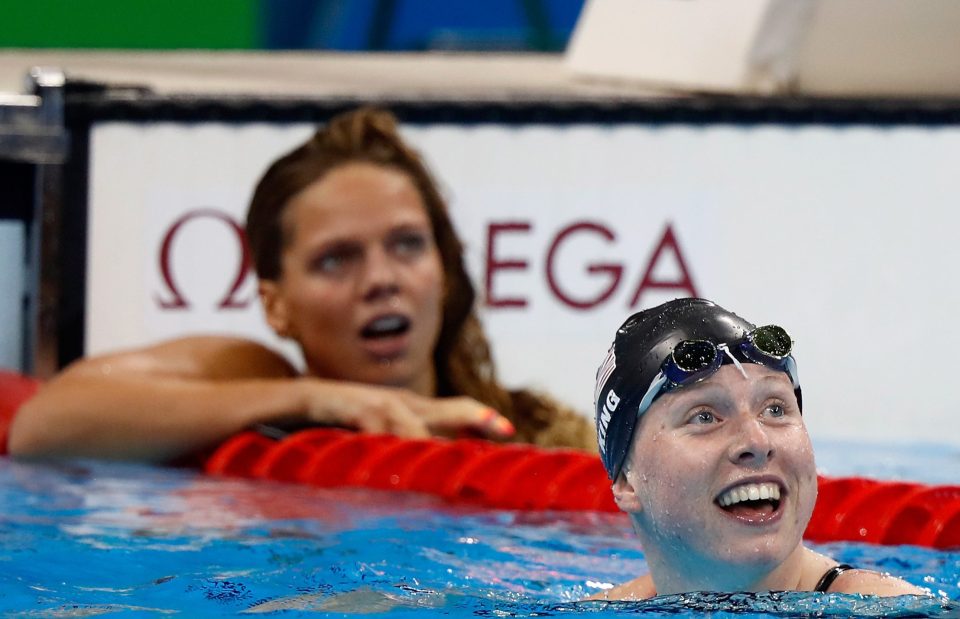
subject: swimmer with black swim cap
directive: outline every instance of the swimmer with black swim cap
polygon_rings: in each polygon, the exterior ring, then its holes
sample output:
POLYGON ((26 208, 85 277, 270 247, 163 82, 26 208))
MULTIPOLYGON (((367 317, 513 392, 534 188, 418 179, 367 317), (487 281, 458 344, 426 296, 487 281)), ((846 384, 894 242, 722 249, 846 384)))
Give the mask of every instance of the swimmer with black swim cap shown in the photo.
POLYGON ((778 325, 757 326, 704 299, 678 299, 633 315, 622 324, 596 376, 595 409, 600 451, 618 506, 631 517, 644 550, 650 573, 595 595, 593 599, 642 599, 656 595, 698 591, 753 591, 790 590, 892 595, 928 593, 900 579, 867 570, 853 569, 806 548, 801 539, 816 502, 817 482, 813 451, 801 412, 801 392, 790 334, 778 325))

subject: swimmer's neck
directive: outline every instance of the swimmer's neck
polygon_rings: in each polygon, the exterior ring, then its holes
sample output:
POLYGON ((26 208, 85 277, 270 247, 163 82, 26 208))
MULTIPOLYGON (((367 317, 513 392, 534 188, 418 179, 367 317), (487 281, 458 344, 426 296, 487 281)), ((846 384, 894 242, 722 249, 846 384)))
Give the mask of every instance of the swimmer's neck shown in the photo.
POLYGON ((800 544, 782 563, 771 568, 763 565, 737 567, 721 560, 707 562, 701 557, 678 558, 676 553, 647 552, 647 557, 656 596, 701 591, 732 592, 746 591, 750 592, 812 590, 812 585, 808 586, 805 567, 816 554, 800 544))

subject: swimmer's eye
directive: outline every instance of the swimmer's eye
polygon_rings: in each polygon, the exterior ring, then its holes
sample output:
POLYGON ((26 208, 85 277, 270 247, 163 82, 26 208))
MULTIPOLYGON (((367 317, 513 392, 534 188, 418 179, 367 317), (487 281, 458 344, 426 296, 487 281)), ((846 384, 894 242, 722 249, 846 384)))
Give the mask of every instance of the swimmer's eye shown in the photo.
POLYGON ((391 248, 394 253, 401 257, 414 257, 423 253, 429 244, 429 239, 427 234, 419 231, 409 231, 397 234, 391 241, 391 248))
POLYGON ((785 407, 781 404, 776 403, 767 405, 764 411, 764 415, 768 417, 776 418, 780 418, 786 415, 785 407))
POLYGON ((718 418, 709 410, 700 410, 693 414, 688 421, 688 423, 699 425, 704 425, 716 423, 718 418))
POLYGON ((322 253, 310 262, 310 270, 316 272, 328 275, 335 275, 343 272, 349 265, 353 261, 360 256, 360 251, 355 249, 345 248, 338 248, 322 253))

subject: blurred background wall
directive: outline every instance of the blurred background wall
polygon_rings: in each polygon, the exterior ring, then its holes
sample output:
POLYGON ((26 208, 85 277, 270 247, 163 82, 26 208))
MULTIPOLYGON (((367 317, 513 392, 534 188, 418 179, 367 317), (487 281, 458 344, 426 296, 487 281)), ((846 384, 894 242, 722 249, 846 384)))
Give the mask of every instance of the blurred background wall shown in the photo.
MULTIPOLYGON (((441 2, 426 0, 166 0, 159 2, 130 2, 126 0, 85 0, 81 3, 56 0, 5 3, 0 21, 0 50, 215 50, 295 50, 370 51, 470 51, 561 52, 566 45, 585 0, 448 0, 441 2)), ((28 244, 23 225, 14 220, 30 214, 6 214, 0 223, 0 258, 5 267, 0 270, 0 284, 4 290, 18 292, 0 298, 0 324, 18 325, 22 309, 23 259, 28 244)), ((22 366, 23 339, 19 329, 0 329, 0 367, 15 368, 22 366)), ((6 164, 0 170, 0 185, 8 199, 0 198, 0 207, 25 201, 10 198, 10 190, 31 191, 20 179, 19 168, 6 164)), ((10 83, 8 90, 20 91, 10 83)))
POLYGON ((156 49, 264 49, 287 50, 321 49, 347 51, 497 50, 550 52, 564 49, 582 7, 583 0, 378 0, 170 0, 133 3, 125 0, 86 0, 78 3, 58 0, 6 3, 0 23, 0 48, 156 49))
MULTIPOLYGON (((960 441, 959 397, 952 391, 960 333, 953 325, 960 296, 953 269, 960 261, 958 196, 960 179, 951 169, 960 156, 960 100, 877 78, 876 41, 914 63, 950 69, 939 84, 959 84, 949 54, 918 53, 934 32, 960 33, 960 12, 938 0, 878 0, 865 12, 860 0, 812 0, 809 5, 850 8, 846 30, 833 12, 818 13, 850 47, 830 54, 832 75, 847 91, 803 91, 803 72, 791 73, 772 97, 736 87, 718 94, 696 81, 686 87, 579 73, 571 69, 586 17, 618 0, 481 2, 374 1, 308 2, 291 0, 129 3, 101 0, 58 4, 43 0, 0 11, 0 131, 6 124, 14 143, 23 136, 15 115, 42 101, 52 114, 31 136, 62 156, 33 165, 0 160, 0 238, 0 290, 0 322, 15 326, 23 318, 57 325, 56 350, 30 345, 31 328, 0 330, 0 367, 40 368, 25 353, 40 350, 52 361, 43 377, 80 354, 145 343, 192 329, 223 332, 236 321, 267 331, 252 301, 245 318, 218 304, 224 288, 201 281, 193 288, 217 297, 188 313, 166 309, 163 272, 196 274, 214 261, 181 251, 182 268, 169 268, 158 252, 167 231, 185 214, 213 207, 240 222, 252 182, 266 164, 343 106, 374 102, 392 107, 445 186, 483 301, 482 318, 494 344, 501 375, 514 384, 544 388, 589 415, 596 364, 626 313, 680 293, 704 295, 758 320, 782 322, 797 339, 812 430, 822 435, 890 440, 960 441), (46 202, 64 215, 60 262, 53 261, 58 298, 36 284, 41 258, 37 231, 47 219, 30 210, 43 179, 64 195, 46 202), (45 98, 20 85, 34 66, 65 70, 67 86, 45 98), (54 321, 19 300, 23 288, 33 292, 54 321), (871 25, 882 5, 896 9, 897 19, 871 25), (933 8, 944 8, 941 30, 930 26, 933 8), (850 83, 866 75, 870 89, 850 90, 850 83), (848 34, 873 35, 866 49, 848 34)), ((719 5, 728 25, 748 10, 761 32, 766 10, 800 6, 771 0, 621 0, 628 13, 655 6, 665 11, 709 8, 711 19, 679 20, 675 31, 648 17, 645 25, 670 44, 644 52, 629 47, 617 56, 633 69, 644 60, 676 78, 668 63, 722 59, 707 35, 728 32, 714 20, 719 5)), ((214 230, 193 245, 229 258, 237 243, 219 250, 212 240, 227 229, 212 219, 214 230)), ((647 42, 635 23, 616 15, 613 23, 627 43, 647 42)), ((727 59, 737 74, 749 73, 751 53, 727 59)), ((230 261, 210 277, 235 278, 230 261)), ((755 37, 748 32, 736 49, 749 52, 755 37)), ((598 38, 615 39, 601 27, 598 38)))

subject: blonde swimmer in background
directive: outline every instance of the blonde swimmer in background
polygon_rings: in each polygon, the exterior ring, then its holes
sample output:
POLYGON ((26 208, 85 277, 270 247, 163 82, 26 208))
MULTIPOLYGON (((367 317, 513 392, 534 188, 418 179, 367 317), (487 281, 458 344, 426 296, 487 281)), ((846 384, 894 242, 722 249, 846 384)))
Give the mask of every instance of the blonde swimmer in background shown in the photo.
POLYGON ((43 387, 21 410, 12 425, 9 446, 12 455, 28 457, 95 457, 171 462, 191 457, 242 430, 263 424, 287 427, 322 423, 408 437, 448 436, 467 433, 497 440, 522 441, 539 445, 589 448, 596 438, 590 421, 536 393, 508 390, 497 382, 488 343, 474 311, 475 292, 464 268, 461 245, 436 185, 418 154, 401 139, 393 115, 371 108, 338 115, 306 142, 273 163, 257 184, 248 213, 246 231, 259 283, 259 295, 268 323, 277 334, 297 342, 307 365, 302 375, 282 356, 263 345, 243 339, 222 337, 188 337, 138 349, 79 360, 43 387))
POLYGON ((618 506, 631 517, 651 572, 591 597, 603 600, 637 600, 659 595, 698 591, 735 592, 786 590, 870 594, 888 596, 929 593, 896 577, 845 565, 805 547, 801 538, 811 517, 817 495, 817 476, 811 443, 801 413, 802 402, 792 340, 783 328, 773 325, 758 327, 712 303, 701 299, 680 299, 634 314, 621 326, 596 379, 596 417, 601 456, 618 506))

